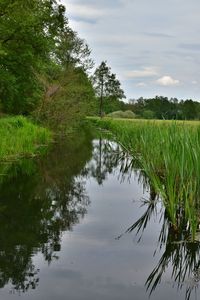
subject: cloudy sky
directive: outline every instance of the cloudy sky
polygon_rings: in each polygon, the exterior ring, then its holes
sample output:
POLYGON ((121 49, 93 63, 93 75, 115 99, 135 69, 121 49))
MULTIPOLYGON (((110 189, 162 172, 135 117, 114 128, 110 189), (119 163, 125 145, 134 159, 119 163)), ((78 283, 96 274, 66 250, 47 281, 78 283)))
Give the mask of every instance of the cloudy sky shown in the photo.
POLYGON ((92 57, 97 65, 103 60, 107 60, 108 64, 120 80, 128 98, 149 97, 156 95, 161 95, 171 97, 176 97, 184 99, 189 98, 200 100, 200 1, 196 0, 87 0, 62 0, 66 7, 68 17, 72 28, 79 33, 79 36, 85 39, 92 50, 92 57))

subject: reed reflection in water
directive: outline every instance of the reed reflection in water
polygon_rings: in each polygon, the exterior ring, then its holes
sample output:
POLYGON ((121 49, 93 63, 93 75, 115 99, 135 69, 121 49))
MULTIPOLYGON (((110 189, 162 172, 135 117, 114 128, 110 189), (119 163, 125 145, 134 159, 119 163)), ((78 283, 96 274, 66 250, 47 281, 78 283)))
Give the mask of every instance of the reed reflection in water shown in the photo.
MULTIPOLYGON (((50 265, 57 261, 62 253, 62 242, 63 234, 74 230, 76 224, 85 218, 92 201, 87 189, 89 181, 94 181, 102 190, 111 177, 117 179, 119 184, 131 182, 133 177, 138 181, 138 185, 143 186, 144 191, 148 190, 149 199, 140 199, 142 213, 140 218, 134 220, 131 226, 127 226, 126 216, 114 220, 123 228, 129 228, 116 238, 116 243, 111 246, 121 245, 121 260, 114 263, 121 265, 125 255, 123 251, 124 235, 130 233, 137 237, 137 243, 141 243, 152 219, 158 219, 161 229, 157 237, 157 242, 154 253, 157 263, 150 274, 146 274, 144 282, 148 293, 154 300, 154 294, 161 284, 166 273, 171 273, 171 285, 181 290, 185 289, 185 299, 189 300, 197 292, 200 278, 199 243, 197 233, 195 242, 191 242, 190 230, 184 216, 184 212, 180 210, 177 214, 178 231, 173 227, 161 200, 152 187, 150 180, 140 168, 136 161, 133 161, 120 145, 103 137, 94 140, 90 135, 79 140, 73 138, 66 143, 58 143, 47 157, 37 161, 25 161, 9 168, 7 177, 2 180, 0 186, 0 283, 2 288, 9 284, 13 290, 22 293, 38 288, 40 281, 40 270, 34 264, 33 257, 40 254, 46 262, 50 265)), ((125 206, 121 198, 121 209, 125 206)), ((152 253, 148 253, 150 261, 152 253)), ((131 299, 127 291, 127 299, 131 299)), ((129 261, 129 265, 133 262, 129 261)))

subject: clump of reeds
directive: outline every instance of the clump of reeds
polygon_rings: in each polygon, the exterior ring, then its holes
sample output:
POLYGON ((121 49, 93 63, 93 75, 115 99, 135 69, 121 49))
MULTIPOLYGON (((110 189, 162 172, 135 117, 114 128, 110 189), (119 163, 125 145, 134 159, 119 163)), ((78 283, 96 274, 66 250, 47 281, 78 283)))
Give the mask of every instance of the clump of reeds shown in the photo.
POLYGON ((155 190, 159 193, 162 198, 170 219, 175 230, 179 230, 180 220, 185 219, 185 226, 190 228, 193 241, 200 222, 200 211, 199 207, 200 195, 200 123, 182 122, 148 121, 134 120, 136 121, 121 120, 97 119, 92 121, 100 126, 113 132, 116 138, 131 154, 138 162, 140 167, 146 174, 149 178, 155 190))

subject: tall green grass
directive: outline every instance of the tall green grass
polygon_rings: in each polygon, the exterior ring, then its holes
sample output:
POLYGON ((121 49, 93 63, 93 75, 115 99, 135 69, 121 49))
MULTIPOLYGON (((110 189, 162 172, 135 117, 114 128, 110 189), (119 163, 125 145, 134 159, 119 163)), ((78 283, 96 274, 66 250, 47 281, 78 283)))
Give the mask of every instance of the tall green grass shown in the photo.
POLYGON ((32 122, 21 116, 15 117, 7 117, 0 119, 0 161, 14 160, 21 157, 27 156, 31 156, 37 154, 42 148, 42 146, 50 142, 51 138, 51 133, 46 129, 33 124, 32 122))
POLYGON ((149 178, 155 190, 161 197, 166 208, 167 212, 175 230, 179 231, 179 225, 185 219, 185 227, 190 228, 192 240, 195 239, 196 232, 199 228, 200 220, 200 123, 185 122, 145 121, 138 120, 134 121, 122 120, 98 119, 93 119, 93 122, 99 126, 112 132, 117 140, 126 148, 149 178))

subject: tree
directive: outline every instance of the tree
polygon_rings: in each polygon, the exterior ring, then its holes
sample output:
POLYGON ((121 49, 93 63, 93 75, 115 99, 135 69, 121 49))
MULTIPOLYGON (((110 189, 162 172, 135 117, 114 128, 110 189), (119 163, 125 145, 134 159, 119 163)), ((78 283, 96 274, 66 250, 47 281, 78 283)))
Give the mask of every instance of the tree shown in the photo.
POLYGON ((1 0, 0 7, 0 76, 1 80, 0 87, 0 100, 5 111, 15 113, 27 113, 33 109, 43 90, 37 74, 42 74, 44 65, 48 65, 53 55, 52 56, 56 42, 56 38, 63 30, 67 25, 67 20, 65 17, 65 9, 63 5, 59 5, 56 0, 12 0, 1 0))
POLYGON ((119 100, 120 99, 126 98, 124 92, 121 88, 121 84, 119 80, 117 79, 115 74, 112 73, 108 78, 108 80, 105 84, 106 90, 106 96, 109 97, 114 98, 119 100))
POLYGON ((92 68, 94 65, 92 60, 90 57, 91 51, 84 39, 82 39, 78 36, 77 32, 73 31, 70 27, 66 26, 65 30, 63 31, 59 37, 56 50, 56 60, 59 65, 63 68, 74 67, 80 67, 85 71, 92 68))
POLYGON ((85 41, 79 37, 77 33, 70 28, 68 21, 65 15, 65 7, 59 3, 59 0, 0 0, 0 107, 4 112, 18 114, 27 114, 34 113, 39 118, 44 115, 48 117, 51 122, 56 115, 55 123, 59 119, 66 121, 81 114, 83 115, 88 108, 88 102, 91 106, 95 101, 93 87, 88 77, 87 70, 94 66, 90 56, 91 51, 85 41), (48 111, 51 115, 47 116, 48 111))
POLYGON ((111 68, 107 66, 106 61, 103 61, 100 65, 95 71, 93 77, 93 82, 97 97, 101 98, 100 99, 99 114, 102 118, 103 112, 103 100, 106 99, 111 102, 112 101, 113 102, 118 101, 124 98, 125 98, 124 92, 121 88, 121 84, 119 80, 117 79, 115 74, 111 73, 111 68))
POLYGON ((167 119, 186 119, 191 120, 200 118, 200 103, 196 101, 189 99, 185 100, 179 100, 176 98, 172 98, 168 99, 167 97, 159 96, 155 96, 157 97, 146 99, 142 97, 136 100, 129 102, 129 104, 124 104, 126 105, 126 109, 130 109, 140 116, 144 118, 167 119))
POLYGON ((110 67, 107 66, 106 61, 103 61, 100 65, 95 71, 92 79, 93 79, 94 88, 95 88, 96 94, 100 99, 99 114, 102 118, 103 112, 103 98, 105 97, 106 93, 106 83, 108 82, 110 74, 110 67))
POLYGON ((55 130, 59 130, 61 132, 66 130, 66 127, 72 126, 79 122, 85 115, 89 115, 94 113, 96 109, 96 101, 94 92, 92 84, 89 79, 87 75, 82 68, 69 68, 69 67, 59 74, 58 81, 49 86, 49 92, 47 91, 46 95, 43 101, 34 112, 34 117, 39 120, 44 124, 49 127, 55 130))
POLYGON ((197 108, 195 102, 190 99, 180 103, 182 114, 183 119, 191 120, 192 119, 196 119, 198 117, 198 113, 197 108))

